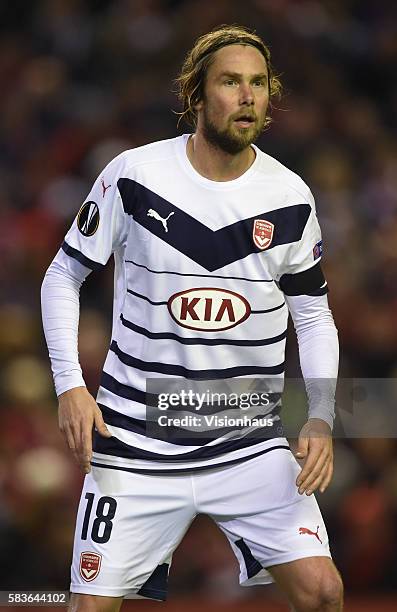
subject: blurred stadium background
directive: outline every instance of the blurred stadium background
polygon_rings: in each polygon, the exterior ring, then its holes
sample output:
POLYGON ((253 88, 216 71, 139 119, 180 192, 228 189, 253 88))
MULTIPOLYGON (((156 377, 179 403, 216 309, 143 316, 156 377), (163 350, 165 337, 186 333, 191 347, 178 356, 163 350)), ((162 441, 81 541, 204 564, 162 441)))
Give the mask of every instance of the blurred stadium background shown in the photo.
MULTIPOLYGON (((239 23, 255 28, 271 48, 275 67, 282 76, 287 93, 274 114, 274 123, 258 145, 304 177, 316 196, 325 245, 324 266, 331 290, 330 300, 339 330, 342 350, 341 373, 343 377, 395 377, 397 373, 397 148, 395 119, 397 111, 397 2, 366 0, 39 0, 33 1, 0 1, 0 126, 0 254, 1 258, 0 341, 1 372, 0 377, 0 589, 67 589, 75 513, 82 479, 65 447, 57 427, 56 403, 40 321, 39 290, 42 277, 98 172, 121 150, 176 135, 176 102, 171 85, 185 53, 197 36, 222 23, 239 23)), ((333 486, 319 500, 328 525, 334 557, 345 581, 349 610, 397 610, 397 448, 396 439, 337 440, 333 486)), ((244 589, 238 586, 237 565, 225 540, 208 519, 199 516, 176 553, 171 573, 169 611, 193 606, 194 599, 209 609, 247 610, 286 610, 281 597, 273 587, 244 589)), ((82 290, 80 353, 89 389, 95 392, 109 337, 112 294, 112 265, 104 275, 91 275, 82 290)), ((290 349, 289 376, 299 373, 296 350, 290 349)), ((151 609, 152 603, 131 604, 131 609, 151 609)))

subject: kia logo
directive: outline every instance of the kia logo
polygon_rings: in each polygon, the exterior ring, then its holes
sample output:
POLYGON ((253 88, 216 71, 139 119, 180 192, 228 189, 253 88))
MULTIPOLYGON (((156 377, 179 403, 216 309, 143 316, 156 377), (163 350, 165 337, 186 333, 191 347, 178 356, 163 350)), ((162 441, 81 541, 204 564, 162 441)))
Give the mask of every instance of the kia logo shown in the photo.
POLYGON ((167 304, 170 315, 178 324, 189 329, 212 332, 226 330, 236 326, 246 320, 252 311, 246 298, 235 292, 223 289, 201 287, 186 290, 176 293, 170 297, 167 304))

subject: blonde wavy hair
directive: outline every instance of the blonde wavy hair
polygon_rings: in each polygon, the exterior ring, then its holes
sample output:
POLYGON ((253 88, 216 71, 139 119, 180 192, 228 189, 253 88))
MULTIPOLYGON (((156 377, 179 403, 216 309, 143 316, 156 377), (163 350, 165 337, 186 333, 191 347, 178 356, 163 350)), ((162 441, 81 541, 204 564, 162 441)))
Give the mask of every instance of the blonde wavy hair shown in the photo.
MULTIPOLYGON (((235 25, 221 25, 210 32, 198 38, 193 47, 187 54, 184 61, 179 75, 175 81, 177 88, 177 95, 183 106, 183 111, 175 113, 179 115, 178 124, 182 118, 195 129, 197 122, 197 113, 194 107, 203 98, 205 79, 208 69, 214 59, 214 53, 221 48, 233 44, 250 45, 259 50, 264 57, 267 65, 269 80, 269 109, 272 110, 272 102, 276 99, 280 99, 282 91, 281 81, 275 73, 270 61, 270 50, 255 32, 243 26, 235 25)), ((263 126, 264 130, 273 120, 268 114, 263 126)))

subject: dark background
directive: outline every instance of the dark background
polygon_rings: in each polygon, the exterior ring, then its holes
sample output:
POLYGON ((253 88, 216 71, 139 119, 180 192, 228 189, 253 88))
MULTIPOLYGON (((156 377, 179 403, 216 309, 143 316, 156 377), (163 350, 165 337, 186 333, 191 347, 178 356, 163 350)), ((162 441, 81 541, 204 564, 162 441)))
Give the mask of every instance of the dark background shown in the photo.
MULTIPOLYGON (((188 1, 136 0, 41 0, 0 2, 0 270, 1 280, 0 311, 0 424, 0 589, 68 589, 73 529, 81 478, 57 429, 56 403, 40 321, 39 294, 41 279, 95 178, 107 162, 122 150, 177 135, 173 82, 184 56, 197 36, 222 23, 240 23, 256 29, 271 49, 273 62, 287 90, 274 115, 274 124, 261 138, 258 146, 301 175, 314 191, 324 240, 324 269, 331 289, 329 297, 341 340, 341 375, 346 378, 396 377, 397 370, 397 157, 396 126, 397 4, 391 1, 195 0, 188 1)), ((335 442, 335 477, 330 490, 318 498, 329 529, 334 559, 342 573, 349 598, 363 596, 380 612, 382 595, 397 593, 397 440, 370 438, 335 442)), ((208 519, 199 517, 176 554, 171 572, 170 599, 186 596, 247 603, 279 596, 274 588, 238 588, 237 565, 225 540, 208 519)), ((109 337, 112 294, 112 265, 105 274, 91 275, 82 290, 80 355, 89 389, 95 392, 109 337)), ((299 373, 296 349, 290 347, 289 376, 299 373)))

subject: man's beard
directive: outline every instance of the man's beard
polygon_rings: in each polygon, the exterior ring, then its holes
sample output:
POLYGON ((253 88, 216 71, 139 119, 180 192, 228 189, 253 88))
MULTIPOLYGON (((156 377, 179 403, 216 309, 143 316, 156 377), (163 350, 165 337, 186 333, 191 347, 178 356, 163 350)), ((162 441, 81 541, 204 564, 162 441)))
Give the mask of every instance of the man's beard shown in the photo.
POLYGON ((252 123, 252 127, 247 129, 236 126, 229 125, 223 130, 218 129, 208 116, 204 109, 203 120, 203 133, 206 140, 211 144, 229 154, 234 155, 241 152, 257 140, 263 129, 263 122, 259 123, 256 119, 256 123, 252 123), (251 128, 255 125, 255 129, 251 128))

